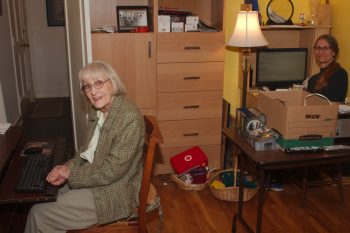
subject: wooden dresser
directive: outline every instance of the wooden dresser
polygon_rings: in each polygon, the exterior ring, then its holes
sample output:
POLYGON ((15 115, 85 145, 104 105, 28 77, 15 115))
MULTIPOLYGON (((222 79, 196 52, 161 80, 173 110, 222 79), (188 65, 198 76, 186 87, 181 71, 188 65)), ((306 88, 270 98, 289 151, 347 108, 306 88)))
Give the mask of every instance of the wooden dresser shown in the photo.
POLYGON ((158 164, 158 173, 167 173, 172 170, 168 162, 170 157, 175 154, 179 153, 193 146, 199 145, 206 153, 212 167, 220 167, 221 122, 223 89, 224 53, 224 48, 223 33, 205 33, 157 33, 157 115, 161 132, 164 138, 164 144, 161 145, 161 155, 162 160, 158 164))
MULTIPOLYGON (((91 37, 93 60, 102 60, 111 64, 117 71, 123 80, 127 88, 127 95, 144 114, 150 114, 156 116, 164 141, 160 148, 155 173, 160 174, 172 172, 169 160, 170 157, 194 146, 199 146, 206 152, 211 167, 220 167, 221 134, 221 124, 223 89, 224 65, 224 51, 225 47, 223 25, 224 0, 148 0, 143 2, 148 5, 152 17, 151 24, 153 31, 145 33, 93 33, 91 37), (216 32, 158 32, 158 12, 160 8, 189 10, 198 16, 205 23, 219 30, 216 32)), ((94 16, 99 16, 99 21, 103 20, 112 23, 116 15, 108 16, 108 9, 121 2, 109 0, 104 6, 97 4, 102 0, 92 0, 95 4, 90 4, 91 20, 91 27, 95 25, 94 16)), ((128 5, 138 5, 140 1, 128 1, 128 5)))

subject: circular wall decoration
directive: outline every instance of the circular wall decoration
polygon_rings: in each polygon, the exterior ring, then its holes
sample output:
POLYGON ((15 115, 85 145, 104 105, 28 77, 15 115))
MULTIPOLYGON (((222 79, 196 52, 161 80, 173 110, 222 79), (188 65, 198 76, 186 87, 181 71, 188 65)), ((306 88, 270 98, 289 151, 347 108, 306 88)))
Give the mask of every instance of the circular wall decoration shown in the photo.
POLYGON ((294 11, 294 6, 291 0, 270 0, 267 6, 266 11, 268 19, 266 24, 269 25, 292 25, 293 23, 291 19, 293 15, 294 11))

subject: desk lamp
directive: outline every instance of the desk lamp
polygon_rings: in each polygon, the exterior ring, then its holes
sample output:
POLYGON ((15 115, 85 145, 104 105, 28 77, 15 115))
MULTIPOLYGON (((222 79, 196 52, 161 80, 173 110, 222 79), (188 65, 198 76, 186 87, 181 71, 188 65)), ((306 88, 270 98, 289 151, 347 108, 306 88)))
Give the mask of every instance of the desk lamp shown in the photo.
POLYGON ((243 85, 242 100, 241 107, 244 108, 246 107, 247 81, 248 77, 248 66, 250 55, 250 51, 251 47, 259 47, 268 45, 268 43, 264 37, 260 28, 258 17, 258 11, 238 11, 236 25, 232 35, 230 39, 227 43, 227 46, 237 47, 242 49, 244 62, 243 77, 243 85))

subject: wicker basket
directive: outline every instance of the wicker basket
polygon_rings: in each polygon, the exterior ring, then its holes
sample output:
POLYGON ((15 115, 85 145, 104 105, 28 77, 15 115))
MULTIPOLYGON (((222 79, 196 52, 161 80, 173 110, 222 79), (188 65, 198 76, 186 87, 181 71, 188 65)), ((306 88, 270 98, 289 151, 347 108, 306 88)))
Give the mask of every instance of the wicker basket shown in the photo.
POLYGON ((171 174, 171 178, 178 186, 180 188, 184 190, 199 190, 203 189, 206 185, 208 183, 209 179, 204 183, 200 184, 187 184, 180 179, 178 177, 176 174, 171 174))
MULTIPOLYGON (((212 177, 208 183, 208 185, 213 195, 217 198, 221 200, 228 201, 238 201, 239 197, 239 187, 236 187, 236 180, 237 170, 231 169, 227 169, 229 170, 225 170, 215 173, 212 177), (212 186, 212 182, 216 180, 219 175, 224 172, 228 172, 229 171, 233 171, 234 173, 234 186, 221 189, 217 189, 212 186)), ((258 190, 258 187, 254 188, 244 188, 243 193, 243 201, 247 201, 253 198, 256 194, 258 190)), ((253 180, 257 180, 252 176, 247 176, 249 177, 253 180)))

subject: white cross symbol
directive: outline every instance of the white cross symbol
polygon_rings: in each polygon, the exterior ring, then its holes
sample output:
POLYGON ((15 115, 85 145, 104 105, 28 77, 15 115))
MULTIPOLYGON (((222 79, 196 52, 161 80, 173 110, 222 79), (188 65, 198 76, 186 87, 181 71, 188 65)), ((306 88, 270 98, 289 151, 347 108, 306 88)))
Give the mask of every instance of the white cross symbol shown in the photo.
POLYGON ((192 156, 190 155, 186 155, 184 158, 184 160, 188 162, 192 160, 192 156))

